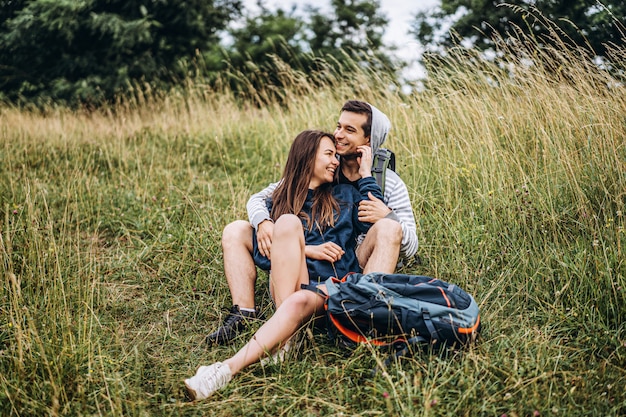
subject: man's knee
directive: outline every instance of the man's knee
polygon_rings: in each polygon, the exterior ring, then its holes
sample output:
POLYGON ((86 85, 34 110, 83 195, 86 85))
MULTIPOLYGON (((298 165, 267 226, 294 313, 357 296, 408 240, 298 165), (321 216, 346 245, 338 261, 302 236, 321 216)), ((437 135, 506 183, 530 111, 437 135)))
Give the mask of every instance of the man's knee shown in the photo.
POLYGON ((400 223, 394 220, 383 218, 376 222, 369 230, 364 240, 357 249, 356 253, 359 261, 359 265, 364 268, 373 253, 381 253, 381 251, 388 254, 395 252, 399 252, 402 241, 402 229, 400 223))
POLYGON ((224 227, 222 235, 222 248, 225 249, 235 246, 244 246, 249 249, 251 249, 252 233, 252 227, 249 222, 242 220, 237 220, 224 227))
POLYGON ((389 244, 400 246, 402 239, 402 229, 400 223, 396 221, 391 219, 383 218, 378 221, 373 225, 368 234, 372 232, 375 237, 375 242, 383 242, 387 245, 391 245, 389 244))
POLYGON ((375 272, 379 272, 394 273, 396 266, 402 241, 402 230, 401 226, 397 221, 390 219, 381 219, 374 224, 367 234, 364 240, 358 248, 356 253, 359 261, 359 265, 363 268, 364 273, 375 272))

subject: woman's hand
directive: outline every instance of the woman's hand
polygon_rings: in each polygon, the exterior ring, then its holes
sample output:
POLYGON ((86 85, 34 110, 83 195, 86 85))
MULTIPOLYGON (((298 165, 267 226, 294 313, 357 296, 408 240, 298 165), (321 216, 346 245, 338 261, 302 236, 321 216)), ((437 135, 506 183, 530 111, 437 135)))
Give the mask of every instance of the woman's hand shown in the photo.
POLYGON ((330 262, 336 262, 341 259, 342 256, 345 252, 340 246, 332 242, 326 242, 320 245, 307 245, 305 248, 305 256, 308 258, 318 260, 322 260, 330 262))
POLYGON ((257 241, 258 247, 260 254, 264 256, 269 259, 271 259, 270 254, 272 242, 274 223, 270 220, 264 220, 258 225, 257 230, 257 241))
POLYGON ((359 165, 359 173, 362 178, 371 177, 371 171, 373 162, 373 158, 372 149, 369 145, 362 145, 356 148, 360 153, 360 157, 357 157, 357 161, 359 165))

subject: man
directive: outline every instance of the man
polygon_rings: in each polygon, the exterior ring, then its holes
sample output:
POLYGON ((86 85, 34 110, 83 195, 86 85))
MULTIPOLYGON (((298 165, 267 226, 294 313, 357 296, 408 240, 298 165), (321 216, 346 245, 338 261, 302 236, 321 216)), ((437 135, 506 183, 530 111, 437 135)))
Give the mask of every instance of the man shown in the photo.
MULTIPOLYGON (((225 344, 235 338, 248 324, 248 320, 257 318, 258 312, 255 307, 254 293, 257 271, 252 257, 253 245, 253 226, 257 232, 257 241, 260 252, 271 260, 271 249, 273 226, 265 201, 270 196, 278 184, 274 183, 251 197, 247 204, 249 222, 238 220, 226 226, 223 232, 222 241, 225 275, 232 295, 233 306, 221 326, 207 337, 207 343, 225 344)), ((362 201, 359 206, 359 220, 374 224, 366 234, 360 236, 356 254, 364 273, 373 272, 393 273, 400 257, 407 259, 415 255, 418 245, 415 221, 406 185, 395 172, 388 169, 385 176, 384 201, 370 195, 370 200, 362 201)), ((391 127, 389 119, 378 109, 366 102, 350 100, 343 105, 334 135, 340 162, 339 183, 354 183, 360 178, 358 146, 369 145, 374 153, 384 142, 391 127)), ((324 254, 316 254, 331 263, 340 259, 342 252, 341 248, 330 245, 324 254)), ((316 249, 307 247, 306 251, 316 249)))

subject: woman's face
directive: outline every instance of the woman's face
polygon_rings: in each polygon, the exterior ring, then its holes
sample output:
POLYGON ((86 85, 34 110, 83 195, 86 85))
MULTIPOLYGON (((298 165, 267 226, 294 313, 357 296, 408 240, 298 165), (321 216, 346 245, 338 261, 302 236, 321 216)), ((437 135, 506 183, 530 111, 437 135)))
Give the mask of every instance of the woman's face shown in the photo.
POLYGON ((339 162, 336 156, 336 150, 334 142, 330 137, 323 137, 321 140, 316 153, 313 173, 309 185, 309 189, 315 189, 325 183, 332 182, 334 178, 335 172, 339 165, 339 162))

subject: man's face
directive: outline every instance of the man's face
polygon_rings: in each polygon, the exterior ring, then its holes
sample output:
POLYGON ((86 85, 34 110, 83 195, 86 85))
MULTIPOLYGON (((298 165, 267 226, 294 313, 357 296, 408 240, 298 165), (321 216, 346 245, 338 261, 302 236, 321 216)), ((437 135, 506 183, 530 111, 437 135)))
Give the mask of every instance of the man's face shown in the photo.
POLYGON ((364 132, 362 127, 367 121, 367 116, 364 114, 343 111, 340 115, 334 134, 336 140, 337 154, 345 158, 346 157, 358 156, 357 147, 362 145, 369 144, 370 138, 364 136, 364 132))

